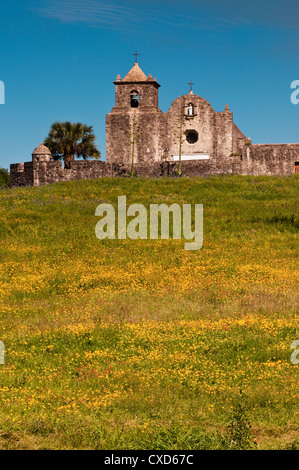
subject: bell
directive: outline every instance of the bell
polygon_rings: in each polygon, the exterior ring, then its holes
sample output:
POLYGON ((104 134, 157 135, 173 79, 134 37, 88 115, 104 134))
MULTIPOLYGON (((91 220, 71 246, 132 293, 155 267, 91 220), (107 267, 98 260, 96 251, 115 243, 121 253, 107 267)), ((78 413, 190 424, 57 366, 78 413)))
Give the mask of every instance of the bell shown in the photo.
POLYGON ((137 92, 136 91, 132 91, 130 97, 131 95, 131 107, 133 108, 137 108, 139 104, 138 101, 138 96, 139 96, 137 92))

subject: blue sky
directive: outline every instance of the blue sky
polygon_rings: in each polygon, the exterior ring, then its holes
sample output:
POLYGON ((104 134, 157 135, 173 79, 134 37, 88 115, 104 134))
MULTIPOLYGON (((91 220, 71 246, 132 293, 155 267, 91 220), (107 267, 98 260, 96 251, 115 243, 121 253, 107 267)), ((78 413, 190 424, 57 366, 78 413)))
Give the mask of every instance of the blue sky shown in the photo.
POLYGON ((105 117, 114 104, 114 81, 118 73, 123 77, 134 64, 133 53, 136 49, 140 52, 139 64, 147 76, 150 72, 160 83, 160 108, 164 113, 168 110, 172 101, 189 91, 187 83, 191 80, 195 82, 194 92, 208 100, 217 112, 223 110, 227 102, 234 113, 234 119, 239 128, 256 143, 272 143, 299 142, 299 106, 291 104, 291 82, 299 79, 299 0, 243 0, 187 0, 181 1, 171 0, 11 0, 0 4, 0 78, 5 84, 5 104, 0 106, 0 166, 8 168, 11 163, 31 160, 31 153, 46 137, 52 122, 59 120, 80 121, 93 126, 97 139, 97 144, 105 160, 105 117))

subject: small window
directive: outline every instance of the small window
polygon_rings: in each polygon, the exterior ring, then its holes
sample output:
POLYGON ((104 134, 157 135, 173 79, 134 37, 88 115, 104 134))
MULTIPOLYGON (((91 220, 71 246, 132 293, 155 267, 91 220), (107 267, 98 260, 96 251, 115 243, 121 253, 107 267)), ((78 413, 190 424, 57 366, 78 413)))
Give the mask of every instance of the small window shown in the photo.
POLYGON ((299 174, 299 162, 295 162, 295 173, 298 174, 299 174))
POLYGON ((131 101, 131 107, 133 108, 137 108, 139 105, 139 96, 138 91, 134 90, 133 90, 130 95, 131 101))
POLYGON ((197 142, 198 140, 198 133, 194 130, 188 130, 190 131, 186 131, 186 139, 189 144, 193 144, 197 142))

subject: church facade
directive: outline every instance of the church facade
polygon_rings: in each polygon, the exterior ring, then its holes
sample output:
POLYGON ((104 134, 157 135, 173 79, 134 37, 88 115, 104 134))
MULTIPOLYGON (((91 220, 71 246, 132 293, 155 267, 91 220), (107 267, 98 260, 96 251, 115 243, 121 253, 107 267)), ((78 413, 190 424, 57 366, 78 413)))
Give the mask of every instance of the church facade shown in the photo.
POLYGON ((206 100, 193 93, 191 86, 189 93, 178 98, 172 103, 168 112, 162 113, 159 108, 158 93, 160 85, 151 75, 146 76, 136 62, 125 78, 121 79, 119 75, 114 83, 115 87, 115 105, 110 113, 106 117, 106 158, 108 163, 130 163, 132 159, 132 140, 135 139, 134 157, 135 163, 141 163, 145 164, 153 162, 176 161, 181 157, 182 161, 193 161, 222 159, 238 153, 240 156, 246 142, 250 142, 233 122, 233 114, 227 105, 223 112, 216 112, 206 100))
POLYGON ((150 73, 147 77, 137 62, 123 79, 118 75, 114 83, 115 89, 115 104, 110 113, 106 115, 106 161, 88 160, 84 161, 80 160, 72 161, 67 169, 61 161, 54 161, 49 150, 42 144, 35 149, 30 162, 12 164, 10 170, 12 186, 38 186, 56 182, 81 179, 94 179, 104 177, 130 176, 133 166, 135 175, 145 177, 164 177, 177 175, 180 165, 183 177, 204 176, 221 174, 266 175, 288 176, 299 172, 299 144, 255 144, 234 124, 233 115, 227 104, 223 111, 215 111, 208 101, 193 93, 191 85, 189 93, 181 96, 173 101, 168 111, 164 114, 159 107, 159 83, 150 73))

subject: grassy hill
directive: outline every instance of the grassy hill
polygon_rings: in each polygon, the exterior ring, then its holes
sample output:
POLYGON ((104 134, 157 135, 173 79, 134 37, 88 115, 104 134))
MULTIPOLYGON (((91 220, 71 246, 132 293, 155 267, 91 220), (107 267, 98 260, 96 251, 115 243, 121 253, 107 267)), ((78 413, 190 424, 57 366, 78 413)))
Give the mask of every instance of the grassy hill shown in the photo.
POLYGON ((18 188, 0 191, 0 339, 5 345, 5 364, 0 366, 0 449, 213 449, 257 447, 261 449, 298 448, 298 396, 299 366, 291 363, 291 343, 298 339, 298 210, 299 178, 295 175, 289 178, 232 176, 188 179, 109 179, 63 183, 37 188, 18 188), (184 240, 98 240, 95 235, 95 208, 106 201, 116 207, 119 195, 126 195, 128 204, 204 204, 204 244, 200 251, 184 251, 184 240))

